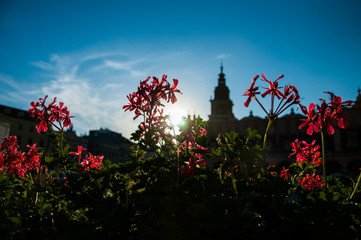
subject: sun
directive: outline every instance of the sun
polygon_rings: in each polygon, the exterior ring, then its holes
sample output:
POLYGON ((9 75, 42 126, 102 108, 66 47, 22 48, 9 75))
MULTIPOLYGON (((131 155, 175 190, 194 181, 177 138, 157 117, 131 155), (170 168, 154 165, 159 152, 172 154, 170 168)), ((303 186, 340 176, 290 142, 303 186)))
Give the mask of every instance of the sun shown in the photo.
POLYGON ((181 108, 177 107, 169 107, 171 108, 167 109, 166 114, 169 115, 169 124, 177 130, 179 130, 179 126, 185 123, 184 118, 184 117, 188 116, 187 115, 185 110, 181 108))

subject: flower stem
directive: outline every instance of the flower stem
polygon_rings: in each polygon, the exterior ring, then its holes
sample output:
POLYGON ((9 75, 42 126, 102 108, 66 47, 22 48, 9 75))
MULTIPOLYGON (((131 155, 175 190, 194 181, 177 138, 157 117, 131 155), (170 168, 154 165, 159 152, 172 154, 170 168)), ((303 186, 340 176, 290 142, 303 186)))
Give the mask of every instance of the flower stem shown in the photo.
POLYGON ((234 173, 234 169, 232 167, 232 183, 235 195, 236 199, 238 196, 238 191, 237 187, 236 180, 234 173))
POLYGON ((256 97, 254 98, 263 110, 266 114, 268 118, 269 116, 269 114, 263 106, 256 97))
POLYGON ((61 140, 60 145, 61 153, 61 157, 65 156, 64 155, 64 148, 63 144, 64 138, 64 133, 65 132, 61 131, 61 140))
POLYGON ((326 172, 326 168, 325 151, 325 146, 324 135, 323 131, 321 131, 321 135, 322 151, 323 167, 323 173, 324 187, 325 191, 327 188, 327 183, 326 172))
POLYGON ((357 182, 354 188, 352 193, 349 198, 349 200, 353 197, 360 182, 361 176, 361 172, 360 170, 360 174, 359 174, 357 182))
POLYGON ((201 182, 202 186, 204 195, 206 194, 206 191, 205 186, 203 181, 201 182))
POLYGON ((270 117, 268 123, 264 136, 263 145, 264 154, 264 158, 263 160, 264 162, 264 166, 266 162, 266 147, 267 135, 273 121, 270 117))
POLYGON ((177 187, 179 183, 180 173, 180 159, 179 152, 180 150, 178 144, 177 146, 177 180, 176 185, 177 187))
POLYGON ((132 186, 132 180, 130 177, 129 181, 126 194, 126 199, 125 208, 126 212, 128 209, 129 199, 130 189, 132 186))
POLYGON ((273 121, 272 119, 269 119, 267 127, 265 132, 263 144, 263 149, 267 148, 266 147, 267 134, 273 121))
POLYGON ((287 102, 285 102, 282 106, 281 108, 281 106, 282 102, 283 104, 284 98, 282 98, 277 107, 275 111, 274 110, 274 115, 279 115, 278 112, 279 111, 284 107, 285 104, 286 106, 287 102))

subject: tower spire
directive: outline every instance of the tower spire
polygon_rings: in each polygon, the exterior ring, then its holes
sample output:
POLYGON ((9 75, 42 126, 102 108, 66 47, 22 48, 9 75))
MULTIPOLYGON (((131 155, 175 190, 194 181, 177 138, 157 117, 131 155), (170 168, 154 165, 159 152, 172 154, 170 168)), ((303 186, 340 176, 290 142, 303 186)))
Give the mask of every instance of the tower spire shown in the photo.
POLYGON ((223 72, 223 62, 221 59, 221 65, 220 69, 221 71, 219 75, 218 82, 219 87, 221 85, 225 85, 225 74, 223 72))
POLYGON ((223 73, 223 59, 221 59, 221 68, 220 66, 221 69, 221 73, 223 73))

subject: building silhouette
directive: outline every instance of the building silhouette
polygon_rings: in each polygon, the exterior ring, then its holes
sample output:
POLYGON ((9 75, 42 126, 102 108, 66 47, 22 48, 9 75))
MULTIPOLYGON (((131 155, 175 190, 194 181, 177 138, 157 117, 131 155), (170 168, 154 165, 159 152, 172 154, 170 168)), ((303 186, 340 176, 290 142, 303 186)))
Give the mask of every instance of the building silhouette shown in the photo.
POLYGON ((90 130, 88 138, 88 150, 94 155, 103 155, 104 159, 108 159, 112 161, 117 163, 129 161, 131 157, 130 155, 129 148, 135 144, 125 138, 119 133, 106 129, 101 128, 100 130, 90 130))
MULTIPOLYGON (((107 129, 93 130, 90 131, 88 136, 77 136, 76 132, 71 127, 65 131, 66 144, 70 145, 70 151, 77 151, 77 146, 81 146, 85 148, 94 155, 103 155, 105 160, 107 159, 113 162, 124 162, 130 160, 129 147, 134 144, 119 133, 114 132, 107 129)), ((47 133, 38 133, 35 128, 37 124, 36 120, 27 111, 14 108, 8 106, 0 105, 0 144, 2 143, 4 138, 10 136, 17 136, 19 149, 24 152, 28 150, 27 145, 37 144, 37 146, 48 150, 54 144, 47 133)))
MULTIPOLYGON (((325 136, 327 167, 329 173, 342 172, 358 172, 361 165, 361 94, 359 89, 357 98, 352 107, 344 111, 350 116, 348 128, 343 129, 335 128, 335 134, 325 136)), ((214 93, 214 98, 210 100, 211 106, 211 111, 207 125, 207 129, 209 141, 214 144, 218 134, 229 132, 237 132, 240 136, 244 136, 247 128, 256 129, 263 137, 268 123, 268 119, 255 116, 251 110, 249 116, 243 118, 239 120, 235 118, 232 110, 233 104, 229 96, 230 92, 226 84, 226 79, 223 70, 223 65, 221 65, 221 71, 218 78, 218 84, 215 88, 214 93)), ((315 134, 311 136, 306 134, 306 128, 299 130, 298 127, 306 117, 301 114, 296 114, 292 108, 289 113, 280 117, 273 122, 267 136, 266 153, 266 160, 269 165, 274 165, 280 167, 289 165, 294 159, 287 158, 291 152, 291 144, 295 139, 304 140, 309 143, 316 139, 316 144, 321 145, 319 134, 315 134)))
POLYGON ((0 143, 2 143, 3 139, 8 136, 17 136, 19 148, 22 151, 28 151, 27 145, 32 145, 36 142, 38 147, 47 148, 49 147, 50 143, 48 136, 44 133, 38 133, 35 128, 37 124, 34 118, 26 111, 2 105, 0 105, 0 143))

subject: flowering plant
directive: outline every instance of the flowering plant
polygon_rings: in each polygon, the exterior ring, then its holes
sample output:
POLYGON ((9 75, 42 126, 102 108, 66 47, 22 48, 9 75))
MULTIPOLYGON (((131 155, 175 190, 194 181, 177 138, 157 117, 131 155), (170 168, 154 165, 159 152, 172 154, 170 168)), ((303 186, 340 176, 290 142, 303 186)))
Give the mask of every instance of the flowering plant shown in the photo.
POLYGON ((78 157, 78 161, 79 165, 83 166, 85 170, 88 170, 90 168, 95 168, 99 170, 101 169, 102 159, 103 161, 104 156, 94 156, 90 153, 89 152, 84 160, 80 163, 80 161, 82 158, 82 152, 87 150, 88 149, 81 147, 83 146, 78 146, 78 152, 71 152, 68 154, 78 157))
POLYGON ((27 153, 22 152, 19 150, 18 141, 16 136, 9 136, 11 137, 6 137, 0 146, 0 171, 10 174, 15 174, 19 176, 25 177, 28 171, 35 170, 39 170, 41 154, 35 144, 31 146, 27 145, 29 149, 27 153))
POLYGON ((262 93, 256 91, 260 88, 255 86, 256 80, 260 77, 257 74, 253 79, 251 84, 249 88, 245 90, 244 96, 249 96, 244 104, 247 108, 248 107, 252 99, 255 99, 270 120, 274 120, 282 113, 288 108, 294 104, 298 104, 300 100, 300 97, 297 90, 296 86, 288 85, 284 87, 283 93, 278 89, 281 89, 278 84, 278 80, 279 80, 285 76, 282 74, 273 82, 267 79, 267 77, 262 73, 261 75, 264 81, 268 83, 270 87, 262 87, 267 90, 262 93), (271 108, 268 112, 258 99, 256 95, 261 94, 262 98, 266 97, 268 94, 271 98, 271 108), (276 97, 279 101, 276 108, 275 99, 276 97))
POLYGON ((291 166, 296 168, 298 173, 295 177, 302 188, 309 190, 317 190, 324 185, 324 181, 320 179, 323 176, 318 175, 318 169, 323 163, 319 149, 320 149, 320 145, 315 145, 316 141, 315 140, 309 144, 305 141, 299 142, 298 138, 291 144, 293 153, 290 154, 289 157, 296 156, 296 162, 291 166), (311 172, 312 176, 308 173, 311 172))
POLYGON ((170 84, 167 79, 167 75, 164 74, 161 80, 153 75, 150 85, 149 83, 150 77, 143 81, 141 81, 137 91, 127 96, 129 103, 122 108, 126 111, 134 111, 135 115, 134 120, 141 116, 143 117, 142 123, 140 124, 137 132, 133 134, 132 139, 137 141, 139 140, 142 147, 147 145, 154 146, 166 135, 166 131, 168 127, 167 121, 167 116, 163 115, 163 110, 164 104, 162 101, 174 103, 177 101, 176 93, 182 93, 177 89, 178 79, 173 79, 173 85, 170 84))
MULTIPOLYGON (((285 86, 283 91, 281 93, 278 81, 285 76, 283 74, 279 75, 277 79, 273 82, 267 79, 267 77, 262 73, 261 75, 263 79, 262 80, 268 83, 269 87, 262 87, 266 90, 262 93, 258 92, 259 87, 255 87, 256 80, 260 77, 257 74, 252 80, 252 82, 249 88, 245 90, 244 96, 249 96, 244 104, 247 108, 253 98, 258 104, 261 108, 266 114, 268 119, 268 123, 267 127, 265 131, 263 142, 263 147, 265 152, 266 148, 267 135, 272 124, 274 120, 287 109, 293 105, 300 103, 300 97, 296 86, 290 85, 285 86), (268 112, 263 105, 256 96, 259 94, 261 94, 262 98, 264 98, 269 95, 271 99, 271 106, 268 112), (278 99, 278 105, 276 104, 278 99)), ((264 155, 264 162, 265 160, 265 153, 264 155)))
MULTIPOLYGON (((180 128, 180 134, 176 135, 174 131, 174 127, 169 121, 169 116, 163 114, 165 106, 162 101, 174 104, 177 100, 176 94, 181 93, 177 88, 178 80, 173 78, 173 86, 167 80, 167 75, 163 75, 161 82, 157 77, 153 76, 153 80, 149 86, 148 82, 150 77, 140 83, 137 91, 127 96, 129 103, 123 106, 124 111, 130 110, 135 112, 134 120, 143 115, 143 120, 139 126, 138 130, 132 135, 132 139, 138 141, 140 149, 151 151, 155 153, 157 157, 166 158, 165 163, 171 167, 171 171, 175 171, 175 176, 177 176, 176 185, 178 185, 180 180, 180 174, 185 174, 192 178, 197 168, 206 165, 202 155, 207 149, 199 144, 199 139, 205 138, 206 133, 201 120, 189 117, 183 119, 185 124, 177 126, 180 128)), ((134 157, 139 164, 139 156, 145 155, 136 147, 134 157)), ((137 172, 138 168, 132 171, 137 172)))
POLYGON ((323 99, 320 99, 321 103, 319 106, 311 102, 308 110, 306 106, 300 105, 302 111, 307 117, 307 119, 303 119, 304 123, 299 126, 299 130, 300 129, 307 126, 307 134, 311 135, 315 132, 327 133, 331 135, 334 134, 334 126, 337 121, 340 128, 345 128, 347 125, 347 116, 344 112, 345 107, 350 107, 353 102, 351 101, 346 101, 342 102, 342 98, 340 96, 336 96, 330 92, 324 92, 330 95, 329 102, 323 99))
POLYGON ((299 126, 299 130, 307 125, 307 134, 311 135, 315 132, 316 133, 320 132, 321 136, 322 146, 323 176, 323 178, 325 189, 327 186, 326 169, 325 148, 325 144, 324 135, 326 132, 330 135, 334 134, 334 126, 337 120, 339 128, 344 128, 348 125, 346 120, 347 114, 344 113, 344 109, 352 105, 353 101, 346 101, 342 102, 342 98, 340 96, 336 96, 330 92, 324 92, 330 95, 329 101, 323 100, 325 99, 320 99, 321 103, 322 104, 318 105, 310 102, 309 109, 301 104, 300 106, 302 111, 307 117, 307 119, 303 119, 304 123, 299 126))
POLYGON ((203 126, 201 119, 191 119, 189 115, 188 117, 180 128, 180 133, 177 139, 177 143, 179 147, 179 153, 182 157, 189 160, 185 162, 186 166, 179 172, 182 174, 186 174, 193 177, 197 168, 201 166, 206 166, 206 163, 203 158, 203 154, 207 152, 207 148, 200 145, 200 138, 204 138, 206 136, 207 132, 203 126))
POLYGON ((71 122, 70 118, 72 118, 68 109, 63 102, 60 102, 59 105, 56 105, 57 98, 55 97, 52 102, 47 105, 45 103, 48 97, 47 95, 43 98, 39 98, 39 102, 31 102, 30 104, 32 108, 28 110, 32 117, 36 118, 38 122, 36 128, 39 133, 42 131, 45 132, 47 131, 49 126, 54 126, 57 130, 62 131, 67 127, 71 127, 71 122))
POLYGON ((309 144, 305 141, 299 142, 298 138, 297 140, 296 138, 295 142, 291 143, 293 153, 290 154, 289 157, 296 155, 296 162, 301 162, 299 163, 306 162, 311 162, 312 164, 316 164, 316 166, 318 166, 322 165, 322 158, 320 158, 320 153, 319 151, 320 147, 319 145, 315 145, 316 141, 316 140, 309 144))

